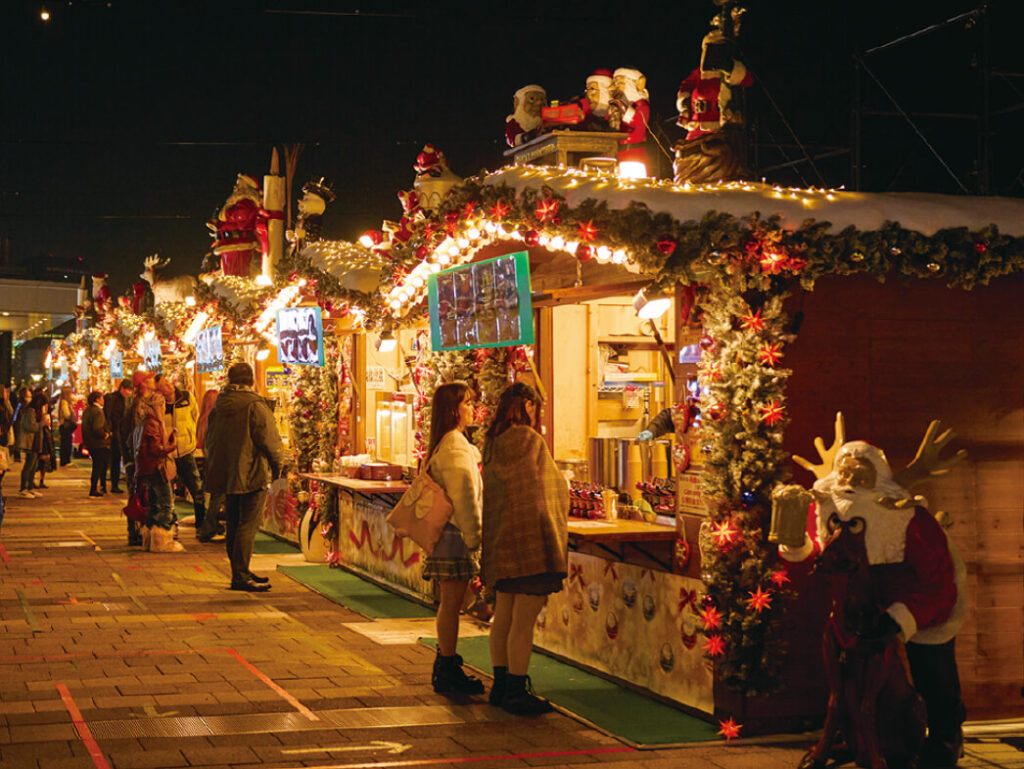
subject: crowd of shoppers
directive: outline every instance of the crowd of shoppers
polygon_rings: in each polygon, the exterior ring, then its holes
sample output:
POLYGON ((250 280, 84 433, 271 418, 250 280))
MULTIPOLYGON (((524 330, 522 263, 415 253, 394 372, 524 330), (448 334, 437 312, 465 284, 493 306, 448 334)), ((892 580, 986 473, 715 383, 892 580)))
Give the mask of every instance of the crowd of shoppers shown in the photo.
POLYGON ((458 617, 469 580, 478 574, 494 598, 495 612, 489 637, 494 680, 488 701, 516 715, 537 715, 551 711, 551 704, 532 693, 527 673, 532 649, 534 624, 549 595, 560 591, 568 570, 568 487, 538 431, 540 402, 535 390, 523 383, 512 384, 501 394, 492 423, 486 433, 480 473, 480 455, 464 433, 472 425, 475 406, 471 387, 459 382, 441 385, 433 396, 427 470, 448 496, 454 511, 434 550, 424 563, 424 578, 440 581, 440 599, 436 622, 438 649, 432 676, 433 689, 438 693, 477 694, 484 692, 482 681, 465 673, 457 651, 458 617))

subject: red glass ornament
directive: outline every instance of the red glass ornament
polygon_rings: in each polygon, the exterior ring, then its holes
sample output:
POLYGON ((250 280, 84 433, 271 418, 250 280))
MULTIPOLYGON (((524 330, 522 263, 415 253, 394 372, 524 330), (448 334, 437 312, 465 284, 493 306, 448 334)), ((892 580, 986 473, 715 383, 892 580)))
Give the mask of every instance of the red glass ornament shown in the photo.
POLYGON ((539 240, 539 234, 534 230, 528 230, 524 235, 524 242, 529 246, 534 246, 538 244, 539 240))
POLYGON ((676 249, 678 244, 676 240, 669 236, 662 236, 657 243, 657 247, 660 253, 667 257, 672 255, 676 249))
POLYGON ((577 258, 582 262, 589 261, 592 257, 592 249, 590 245, 583 244, 578 247, 576 253, 577 258))
POLYGON ((974 245, 974 250, 979 254, 983 254, 987 252, 988 248, 986 244, 982 242, 975 242, 974 245))

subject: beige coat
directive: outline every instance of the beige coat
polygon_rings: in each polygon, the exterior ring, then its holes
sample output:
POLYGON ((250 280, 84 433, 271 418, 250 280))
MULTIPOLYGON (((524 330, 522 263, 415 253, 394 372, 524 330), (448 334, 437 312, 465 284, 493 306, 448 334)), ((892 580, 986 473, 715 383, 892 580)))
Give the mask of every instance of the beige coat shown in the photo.
POLYGON ((480 458, 479 450, 469 441, 461 430, 453 429, 442 438, 430 459, 429 474, 444 490, 453 506, 453 512, 450 522, 457 527, 467 548, 474 549, 480 547, 481 537, 482 481, 479 468, 480 458))
POLYGON ((527 426, 513 426, 498 436, 486 450, 483 469, 484 492, 483 541, 481 556, 481 576, 486 585, 493 587, 498 580, 530 576, 544 573, 567 574, 568 546, 567 520, 569 505, 568 485, 555 464, 542 437, 527 426))

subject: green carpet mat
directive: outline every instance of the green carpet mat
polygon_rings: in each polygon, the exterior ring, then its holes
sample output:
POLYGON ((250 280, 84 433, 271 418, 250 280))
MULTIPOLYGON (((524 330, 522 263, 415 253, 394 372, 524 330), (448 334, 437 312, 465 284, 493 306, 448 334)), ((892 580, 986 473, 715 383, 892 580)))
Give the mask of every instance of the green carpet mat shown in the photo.
MULTIPOLYGON (((531 658, 529 672, 534 692, 558 706, 579 716, 607 732, 636 745, 660 745, 720 740, 716 726, 593 674, 543 654, 535 653, 531 658)), ((491 672, 488 637, 460 638, 457 650, 466 663, 482 671, 491 672)), ((425 639, 421 642, 436 649, 436 639, 425 639)))
POLYGON ((406 618, 435 616, 433 610, 383 589, 347 571, 323 565, 303 566, 278 566, 278 571, 299 582, 327 598, 370 618, 406 618))
POLYGON ((253 552, 255 554, 293 554, 299 551, 299 546, 276 538, 262 532, 258 532, 255 538, 253 552))

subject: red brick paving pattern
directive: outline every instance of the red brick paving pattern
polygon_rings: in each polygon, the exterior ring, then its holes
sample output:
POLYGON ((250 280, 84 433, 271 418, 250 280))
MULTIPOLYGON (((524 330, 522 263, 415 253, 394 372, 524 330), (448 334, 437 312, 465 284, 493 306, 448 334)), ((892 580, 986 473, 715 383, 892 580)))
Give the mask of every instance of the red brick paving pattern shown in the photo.
MULTIPOLYGON (((9 504, 0 537, 0 751, 0 769, 117 769, 341 767, 374 766, 464 766, 479 769, 535 766, 696 767, 792 769, 807 745, 717 744, 639 752, 558 712, 538 719, 516 719, 478 698, 454 705, 429 687, 432 653, 420 645, 382 646, 342 625, 364 619, 279 575, 267 595, 230 592, 223 545, 196 543, 192 527, 180 527, 185 554, 151 554, 127 547, 121 497, 87 498, 88 469, 71 466, 49 476, 43 498, 29 501, 11 493, 20 465, 5 477, 9 504), (57 688, 62 683, 101 754, 92 757, 57 688)), ((985 760, 969 757, 964 765, 1023 766, 1012 754, 989 752, 985 760)))

